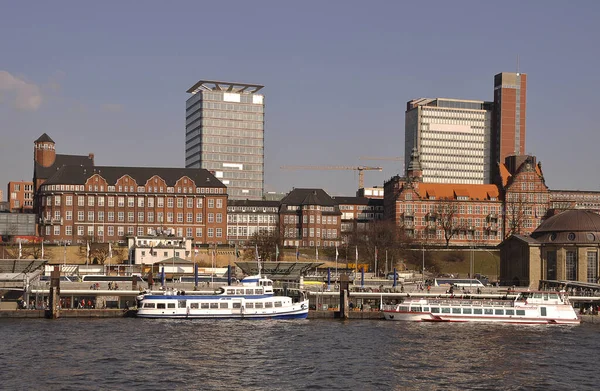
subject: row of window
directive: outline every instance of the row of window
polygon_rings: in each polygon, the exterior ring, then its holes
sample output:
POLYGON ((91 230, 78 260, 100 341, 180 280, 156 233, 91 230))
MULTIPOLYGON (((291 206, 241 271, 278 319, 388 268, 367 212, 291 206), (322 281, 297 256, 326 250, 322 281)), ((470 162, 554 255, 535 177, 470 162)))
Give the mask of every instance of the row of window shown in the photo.
MULTIPOLYGON (((194 193, 194 187, 166 187, 158 185, 137 186, 131 185, 125 185, 113 186, 106 186, 108 192, 117 192, 140 193, 150 192, 159 193, 164 193, 166 188, 166 193, 194 193)), ((47 191, 85 191, 85 185, 44 185, 40 190, 47 191)), ((225 194, 225 189, 221 187, 216 188, 212 187, 207 188, 195 187, 195 194, 225 194)), ((105 186, 103 185, 88 185, 88 192, 105 192, 105 186)), ((154 178, 154 183, 158 183, 157 178, 154 178)), ((98 177, 96 177, 96 182, 98 182, 98 177)), ((187 182, 186 178, 183 183, 187 182)), ((129 181, 127 177, 125 181, 129 181)))
MULTIPOLYGON (((134 207, 143 208, 146 204, 149 209, 155 207, 155 198, 151 197, 118 197, 108 196, 106 199, 106 205, 109 207, 115 207, 115 197, 117 202, 117 207, 125 207, 125 201, 127 201, 127 207, 134 207)), ((173 208, 175 204, 180 208, 193 208, 194 206, 199 209, 203 207, 204 198, 178 198, 167 197, 166 204, 168 208, 173 208)), ((55 195, 51 196, 42 197, 42 206, 51 206, 54 202, 54 206, 61 206, 63 197, 65 206, 73 206, 73 201, 75 196, 67 195, 55 195)), ((77 206, 82 207, 87 206, 92 207, 96 205, 100 207, 105 207, 105 197, 101 196, 87 195, 89 196, 77 196, 77 206)), ((222 198, 206 198, 207 208, 222 208, 224 203, 222 198)), ((162 208, 165 204, 165 198, 161 197, 156 197, 156 207, 162 208)))
MULTIPOLYGON (((94 225, 82 226, 75 226, 76 236, 104 237, 106 232, 106 237, 115 237, 115 226, 92 226, 94 225)), ((156 232, 161 230, 161 228, 149 227, 137 227, 137 234, 134 226, 118 226, 116 229, 116 237, 124 237, 126 231, 128 236, 138 235, 136 236, 152 235, 156 232)), ((74 227, 70 225, 64 226, 64 231, 62 225, 45 226, 45 236, 48 237, 52 235, 57 236, 63 236, 63 231, 65 236, 73 236, 74 227)), ((193 228, 188 226, 185 230, 185 236, 188 237, 203 237, 203 232, 204 228, 200 227, 193 228)), ((223 236, 223 232, 222 228, 206 228, 206 236, 209 238, 215 237, 219 238, 223 236)), ((184 229, 179 226, 176 230, 177 236, 184 237, 184 229)))
MULTIPOLYGON (((477 308, 455 307, 431 307, 431 314, 451 314, 474 315, 507 316, 525 316, 525 310, 519 309, 509 309, 487 308, 477 308)), ((409 312, 430 312, 430 307, 419 307, 411 306, 409 312)), ((400 306, 398 310, 408 312, 409 308, 408 306, 400 306)))
MULTIPOLYGON (((315 237, 320 238, 335 239, 338 237, 338 233, 337 229, 324 229, 316 228, 316 230, 313 228, 302 228, 302 236, 306 238, 307 237, 315 237)), ((284 232, 284 237, 299 238, 300 236, 300 228, 286 228, 284 232)))
MULTIPOLYGON (((81 222, 85 221, 90 222, 105 222, 105 212, 101 211, 97 212, 91 211, 87 211, 87 221, 84 211, 77 211, 77 221, 81 222)), ((154 212, 137 212, 137 220, 134 212, 127 212, 127 222, 144 222, 146 216, 146 221, 150 223, 154 223, 154 212)), ((194 213, 185 213, 185 223, 203 223, 203 213, 196 213, 194 218, 194 213)), ((170 223, 175 222, 174 219, 175 214, 172 212, 167 212, 165 221, 163 212, 156 212, 156 222, 165 222, 170 223)), ((222 213, 207 213, 207 223, 222 223, 223 219, 222 213)), ((49 211, 46 211, 46 219, 61 220, 61 212, 57 209, 52 217, 49 211)), ((107 222, 115 222, 115 212, 110 211, 106 212, 107 222)), ((73 221, 73 212, 68 209, 65 213, 65 221, 73 221)), ((125 222, 125 212, 117 212, 117 222, 125 222)), ((184 213, 176 213, 176 223, 184 223, 184 213)))
MULTIPOLYGON (((429 213, 458 212, 461 214, 474 214, 479 215, 482 213, 485 215, 492 214, 497 216, 501 209, 501 205, 471 205, 462 203, 458 205, 449 205, 448 207, 432 203, 424 204, 426 203, 421 204, 419 209, 419 204, 401 203, 398 205, 400 214, 404 211, 409 213, 413 212, 418 213, 420 208, 421 213, 429 213)), ((412 193, 407 193, 406 201, 412 199, 412 193)))
POLYGON ((278 219, 278 215, 265 215, 243 214, 228 214, 227 219, 227 223, 240 223, 245 224, 243 223, 254 224, 275 224, 278 219))
MULTIPOLYGON (((316 220, 316 224, 337 224, 337 216, 326 216, 316 215, 302 215, 302 224, 308 224, 306 223, 314 224, 316 220)), ((299 224, 300 220, 300 216, 294 215, 284 215, 284 224, 299 224)))

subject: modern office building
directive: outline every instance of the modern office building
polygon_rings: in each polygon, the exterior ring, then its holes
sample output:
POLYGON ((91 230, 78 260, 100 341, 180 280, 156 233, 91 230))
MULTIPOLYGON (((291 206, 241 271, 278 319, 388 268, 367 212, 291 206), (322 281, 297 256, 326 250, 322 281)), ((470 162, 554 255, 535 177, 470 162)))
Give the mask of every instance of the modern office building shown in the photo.
POLYGON ((405 167, 409 166, 413 147, 419 152, 422 171, 422 181, 430 183, 473 184, 485 184, 491 182, 491 140, 492 102, 438 98, 433 99, 422 98, 408 101, 405 116, 405 167))
POLYGON ((499 163, 504 163, 506 156, 517 155, 526 155, 525 149, 526 127, 526 106, 527 84, 527 75, 522 73, 500 73, 494 76, 494 95, 492 125, 492 160, 491 165, 496 177, 499 173, 495 171, 499 163))
POLYGON ((204 80, 200 80, 186 91, 193 95, 186 101, 186 168, 203 168, 208 170, 226 185, 230 199, 239 199, 260 200, 263 194, 264 182, 264 96, 258 93, 263 87, 262 85, 204 80))

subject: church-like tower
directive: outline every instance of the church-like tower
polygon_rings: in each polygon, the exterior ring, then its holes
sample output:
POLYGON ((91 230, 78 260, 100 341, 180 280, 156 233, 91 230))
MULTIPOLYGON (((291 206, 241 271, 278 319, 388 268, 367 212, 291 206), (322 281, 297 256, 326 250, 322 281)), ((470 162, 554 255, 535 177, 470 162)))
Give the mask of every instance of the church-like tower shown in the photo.
POLYGON ((38 164, 43 167, 49 167, 53 165, 56 159, 55 142, 45 133, 37 139, 34 143, 34 161, 38 164))

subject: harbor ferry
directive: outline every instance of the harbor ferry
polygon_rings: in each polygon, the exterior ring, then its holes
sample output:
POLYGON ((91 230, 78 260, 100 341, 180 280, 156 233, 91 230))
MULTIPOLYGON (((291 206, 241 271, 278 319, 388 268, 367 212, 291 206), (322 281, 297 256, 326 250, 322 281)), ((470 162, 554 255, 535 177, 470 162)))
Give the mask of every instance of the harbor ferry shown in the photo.
POLYGON ((382 306, 385 320, 428 322, 484 322, 534 324, 579 324, 580 320, 568 299, 565 292, 541 291, 516 292, 516 297, 512 298, 507 297, 499 299, 477 298, 419 298, 409 299, 399 304, 390 306, 382 306))
POLYGON ((144 318, 171 318, 194 319, 283 319, 306 318, 308 314, 308 301, 301 292, 300 300, 295 303, 292 297, 274 295, 273 281, 260 275, 250 276, 243 279, 240 285, 230 285, 219 288, 214 294, 202 295, 177 291, 167 291, 163 294, 155 294, 149 293, 138 296, 138 307, 137 316, 144 318))

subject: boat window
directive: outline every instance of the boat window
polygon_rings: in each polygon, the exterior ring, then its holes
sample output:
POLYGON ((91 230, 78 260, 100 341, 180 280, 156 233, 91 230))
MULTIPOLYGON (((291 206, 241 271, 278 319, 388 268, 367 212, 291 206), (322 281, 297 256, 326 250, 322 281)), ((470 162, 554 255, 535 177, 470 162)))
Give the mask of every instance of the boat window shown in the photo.
POLYGON ((432 307, 431 310, 432 313, 439 313, 440 311, 440 309, 436 307, 432 307))
POLYGON ((176 304, 175 306, 176 303, 168 303, 167 306, 167 308, 176 308, 176 304))
POLYGON ((502 309, 495 309, 495 315, 504 315, 504 310, 502 309))
POLYGON ((450 308, 442 308, 441 311, 443 313, 450 313, 450 308))
POLYGON ((542 298, 542 294, 540 293, 534 293, 533 296, 533 298, 540 299, 542 298))
POLYGON ((255 307, 256 309, 263 308, 263 303, 255 303, 255 307))
POLYGON ((191 303, 190 306, 191 309, 198 309, 199 307, 199 303, 191 303))
POLYGON ((547 314, 546 307, 542 307, 540 308, 541 312, 541 316, 547 316, 547 314))
POLYGON ((411 312, 421 312, 421 307, 419 306, 412 306, 410 309, 411 312))
POLYGON ((543 294, 543 299, 547 301, 548 299, 548 294, 546 293, 543 294))
POLYGON ((255 289, 255 294, 263 294, 263 289, 255 289))
POLYGON ((423 307, 423 312, 429 312, 429 307, 423 307))
POLYGON ((559 297, 558 294, 549 294, 549 298, 552 299, 556 300, 560 298, 559 297))
POLYGON ((463 314, 470 314, 472 313, 472 309, 470 308, 463 308, 463 314))
POLYGON ((246 303, 246 308, 250 309, 254 308, 254 303, 246 303))
POLYGON ((508 310, 505 310, 506 315, 514 315, 514 310, 510 309, 506 309, 508 310))
POLYGON ((199 308, 204 309, 209 309, 209 304, 207 303, 201 303, 201 307, 199 308))
POLYGON ((235 289, 227 289, 226 292, 226 294, 231 295, 235 294, 235 289))
POLYGON ((455 314, 460 314, 461 312, 461 308, 452 308, 452 313, 455 314))
POLYGON ((155 308, 155 303, 144 303, 144 306, 142 307, 147 308, 155 308))
POLYGON ((244 294, 244 290, 242 289, 236 289, 236 294, 238 295, 242 295, 244 294))
POLYGON ((526 315, 525 314, 525 310, 516 310, 516 314, 522 316, 526 315))
POLYGON ((157 309, 165 309, 166 307, 165 303, 157 303, 157 309))
POLYGON ((218 303, 210 303, 210 308, 213 309, 217 309, 218 307, 218 303))
POLYGON ((237 302, 232 303, 232 306, 233 304, 232 308, 237 309, 241 308, 241 303, 237 302))
POLYGON ((398 309, 398 311, 404 312, 408 312, 409 311, 409 307, 407 306, 399 306, 398 309))
POLYGON ((474 312, 472 313, 477 314, 482 314, 483 312, 481 308, 477 308, 473 310, 474 312))
POLYGON ((245 292, 246 295, 250 295, 254 293, 253 290, 254 289, 246 289, 245 292))
POLYGON ((282 302, 277 301, 277 302, 274 303, 274 306, 277 307, 282 307, 282 302))
POLYGON ((178 307, 181 308, 186 308, 186 300, 178 300, 178 307))
POLYGON ((273 303, 271 302, 265 302, 264 305, 265 303, 265 308, 271 308, 273 307, 273 303))
POLYGON ((219 303, 219 308, 223 309, 227 309, 228 307, 228 303, 226 302, 221 302, 223 303, 219 303))
POLYGON ((493 310, 490 308, 485 308, 484 310, 484 314, 488 315, 492 315, 493 314, 493 310))

